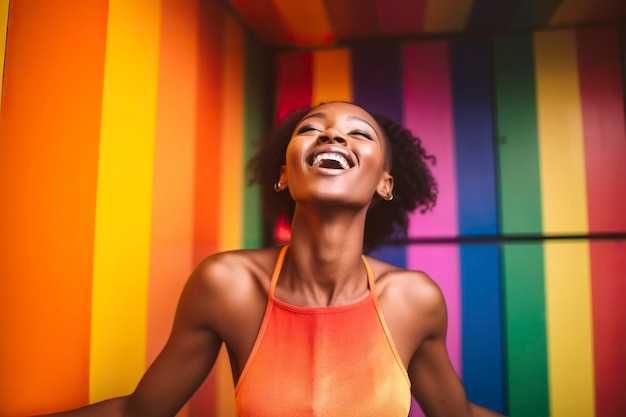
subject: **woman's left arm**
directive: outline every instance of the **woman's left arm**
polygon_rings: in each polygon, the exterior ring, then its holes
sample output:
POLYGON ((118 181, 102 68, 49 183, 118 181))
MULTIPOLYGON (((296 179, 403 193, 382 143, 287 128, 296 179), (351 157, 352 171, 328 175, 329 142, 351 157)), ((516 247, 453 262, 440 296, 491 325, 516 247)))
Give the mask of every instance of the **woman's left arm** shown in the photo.
POLYGON ((408 370, 412 385, 412 392, 425 414, 430 417, 459 416, 484 417, 502 416, 502 415, 467 401, 465 390, 450 361, 446 347, 447 313, 444 299, 440 291, 432 291, 425 301, 422 295, 422 308, 426 307, 426 311, 421 310, 420 316, 429 322, 429 334, 421 343, 411 359, 408 370))

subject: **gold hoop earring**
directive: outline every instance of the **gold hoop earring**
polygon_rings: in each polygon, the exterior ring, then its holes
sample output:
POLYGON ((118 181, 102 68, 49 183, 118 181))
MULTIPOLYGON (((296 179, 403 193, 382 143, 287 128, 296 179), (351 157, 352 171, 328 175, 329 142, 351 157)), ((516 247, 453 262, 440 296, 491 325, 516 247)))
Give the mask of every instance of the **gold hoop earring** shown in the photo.
POLYGON ((274 185, 273 187, 275 192, 280 192, 282 189, 283 183, 281 181, 277 181, 274 185))

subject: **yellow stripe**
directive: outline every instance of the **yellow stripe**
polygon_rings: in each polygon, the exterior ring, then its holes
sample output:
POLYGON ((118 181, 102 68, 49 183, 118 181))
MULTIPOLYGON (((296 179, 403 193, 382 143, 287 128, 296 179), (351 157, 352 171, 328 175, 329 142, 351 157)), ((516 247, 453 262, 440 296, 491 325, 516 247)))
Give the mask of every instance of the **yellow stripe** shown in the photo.
POLYGON ((581 107, 578 81, 575 36, 571 30, 535 33, 536 76, 540 141, 540 166, 541 172, 544 233, 584 233, 588 232, 585 177, 584 144, 583 140, 581 107))
MULTIPOLYGON (((232 250, 241 248, 242 244, 244 165, 243 94, 243 79, 244 39, 241 29, 229 14, 223 13, 226 20, 225 29, 225 45, 222 57, 222 89, 221 170, 220 224, 220 251, 232 250)), ((217 377, 217 388, 216 415, 237 417, 231 369, 226 349, 222 348, 216 365, 217 377)))
POLYGON ((0 112, 2 106, 3 76, 5 58, 8 24, 9 4, 9 0, 0 0, 0 112))
POLYGON ((550 417, 595 417, 595 407, 593 363, 592 326, 591 319, 589 246, 587 242, 546 242, 544 246, 545 264, 545 279, 550 397, 550 417))
POLYGON ((156 0, 110 0, 105 62, 95 233, 91 350, 90 363, 90 402, 131 392, 144 372, 146 356, 147 290, 149 267, 151 202, 155 124, 161 1, 156 0))
POLYGON ((425 13, 424 30, 430 32, 448 32, 461 30, 465 29, 466 23, 473 5, 473 0, 428 0, 425 9, 425 13))
POLYGON ((322 102, 339 101, 352 101, 351 78, 351 56, 348 49, 334 49, 330 50, 318 51, 313 53, 313 78, 312 105, 316 105, 322 102))
POLYGON ((242 248, 242 232, 241 227, 243 220, 242 206, 243 202, 243 180, 244 164, 243 157, 244 153, 243 146, 243 53, 244 43, 242 31, 232 17, 224 13, 226 20, 224 53, 222 57, 222 123, 221 136, 222 140, 221 151, 221 175, 220 222, 222 226, 220 232, 220 250, 224 251, 242 248))
MULTIPOLYGON (((581 110, 578 84, 575 37, 573 31, 554 31, 534 34, 538 109, 542 207, 544 227, 544 233, 584 233, 588 232, 581 110)), ((595 415, 590 290, 590 272, 589 249, 587 242, 569 243, 546 243, 545 248, 545 274, 551 417, 590 416, 595 415)))

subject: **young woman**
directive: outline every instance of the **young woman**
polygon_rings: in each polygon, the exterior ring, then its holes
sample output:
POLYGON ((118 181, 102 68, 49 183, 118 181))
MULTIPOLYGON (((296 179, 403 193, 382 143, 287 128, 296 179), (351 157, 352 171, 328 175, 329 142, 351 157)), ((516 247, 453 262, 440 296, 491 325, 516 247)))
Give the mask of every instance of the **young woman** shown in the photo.
POLYGON ((447 321, 445 303, 439 288, 425 273, 405 270, 363 255, 364 250, 374 248, 395 233, 406 232, 409 213, 417 209, 427 210, 435 203, 437 187, 428 167, 429 157, 418 140, 400 126, 383 116, 374 116, 352 103, 332 102, 293 114, 285 121, 272 142, 265 144, 251 164, 254 180, 262 186, 265 210, 273 215, 283 213, 291 222, 291 242, 283 247, 221 253, 208 257, 193 271, 180 298, 174 326, 168 342, 132 394, 62 414, 69 416, 173 416, 196 390, 212 368, 222 343, 227 346, 236 387, 236 402, 240 416, 344 416, 407 417, 412 393, 428 416, 497 415, 467 402, 463 388, 449 361, 445 345, 447 321))

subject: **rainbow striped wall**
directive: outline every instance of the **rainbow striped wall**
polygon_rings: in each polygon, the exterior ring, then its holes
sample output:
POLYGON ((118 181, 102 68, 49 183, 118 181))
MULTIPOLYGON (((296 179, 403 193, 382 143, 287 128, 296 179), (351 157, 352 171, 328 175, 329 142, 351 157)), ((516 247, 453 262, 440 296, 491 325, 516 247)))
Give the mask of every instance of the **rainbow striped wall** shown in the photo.
POLYGON ((484 38, 360 44, 352 47, 302 52, 283 52, 278 59, 278 118, 282 118, 293 109, 322 101, 352 100, 374 112, 384 113, 407 125, 438 158, 434 171, 440 185, 440 201, 432 213, 412 216, 409 245, 388 246, 376 255, 401 266, 425 270, 441 285, 449 307, 448 347, 454 367, 462 375, 470 400, 514 416, 597 417, 626 415, 626 399, 622 392, 626 384, 626 306, 622 299, 626 291, 626 144, 621 33, 615 26, 574 30, 551 31, 484 38))
MULTIPOLYGON (((271 55, 235 22, 218 0, 118 0, 0 1, 0 27, 4 74, 0 128, 0 265, 0 415, 30 415, 73 407, 130 392, 167 339, 179 291, 194 265, 203 257, 215 251, 262 243, 257 191, 245 187, 242 168, 256 134, 272 119, 265 101, 271 94, 271 55)), ((223 357, 210 378, 181 416, 234 416, 231 373, 223 357)))

